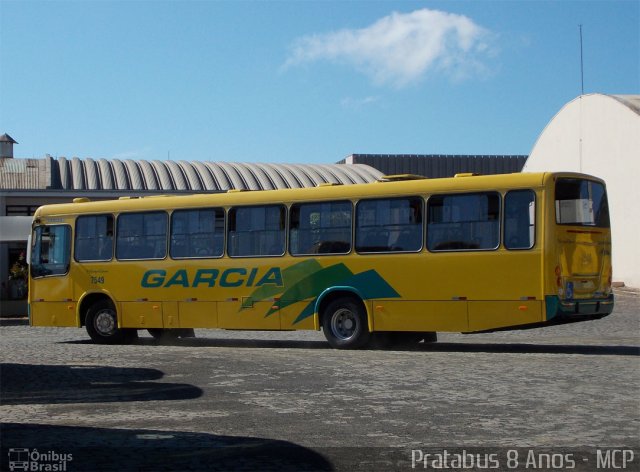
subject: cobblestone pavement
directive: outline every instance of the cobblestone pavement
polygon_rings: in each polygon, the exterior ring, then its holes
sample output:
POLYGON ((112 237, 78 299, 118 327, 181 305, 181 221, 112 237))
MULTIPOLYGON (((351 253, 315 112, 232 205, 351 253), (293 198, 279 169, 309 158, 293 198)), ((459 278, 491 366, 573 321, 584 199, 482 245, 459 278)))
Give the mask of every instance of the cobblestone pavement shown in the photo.
MULTIPOLYGON (((162 346, 142 333, 138 343, 126 346, 91 345, 85 331, 71 328, 33 328, 7 320, 0 329, 2 470, 28 448, 31 462, 76 470, 402 470, 433 468, 423 455, 450 452, 474 454, 476 468, 484 458, 506 470, 508 461, 518 454, 521 471, 529 454, 566 467, 577 461, 575 470, 596 470, 596 450, 633 449, 634 459, 625 463, 627 470, 638 470, 640 438, 640 293, 618 290, 614 314, 602 320, 532 330, 470 335, 440 333, 439 342, 408 350, 339 351, 330 349, 320 332, 232 332, 196 329, 197 337, 162 346)), ((609 456, 622 463, 623 452, 609 456)))

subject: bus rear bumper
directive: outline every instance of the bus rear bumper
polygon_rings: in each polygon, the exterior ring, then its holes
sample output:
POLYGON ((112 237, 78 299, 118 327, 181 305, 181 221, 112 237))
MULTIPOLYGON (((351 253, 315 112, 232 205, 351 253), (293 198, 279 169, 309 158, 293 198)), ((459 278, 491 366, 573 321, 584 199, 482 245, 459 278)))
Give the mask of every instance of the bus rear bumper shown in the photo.
POLYGON ((553 322, 564 321, 568 321, 601 318, 612 313, 614 308, 614 296, 612 294, 605 298, 582 300, 561 300, 556 296, 545 296, 546 308, 546 319, 553 322))
POLYGON ((545 296, 546 312, 546 320, 534 323, 477 331, 474 333, 486 333, 502 331, 525 330, 550 326, 600 319, 612 313, 614 306, 614 299, 612 294, 609 297, 600 299, 580 300, 562 301, 556 296, 545 296))

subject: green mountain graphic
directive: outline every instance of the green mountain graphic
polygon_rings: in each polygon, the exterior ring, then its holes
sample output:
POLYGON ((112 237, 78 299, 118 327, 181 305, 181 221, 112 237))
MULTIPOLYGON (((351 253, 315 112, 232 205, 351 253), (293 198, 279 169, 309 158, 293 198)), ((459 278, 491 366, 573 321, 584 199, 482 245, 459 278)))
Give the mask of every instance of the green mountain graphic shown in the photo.
MULTIPOLYGON (((278 308, 283 308, 302 301, 311 300, 293 322, 295 324, 313 315, 318 299, 323 292, 329 288, 343 288, 354 292, 364 300, 378 298, 397 298, 401 295, 389 285, 374 269, 355 274, 343 263, 339 263, 323 268, 316 259, 307 259, 282 271, 284 287, 279 287, 271 285, 257 288, 247 300, 251 302, 260 301, 279 296, 278 308)), ((278 310, 271 307, 264 316, 269 317, 278 310)))

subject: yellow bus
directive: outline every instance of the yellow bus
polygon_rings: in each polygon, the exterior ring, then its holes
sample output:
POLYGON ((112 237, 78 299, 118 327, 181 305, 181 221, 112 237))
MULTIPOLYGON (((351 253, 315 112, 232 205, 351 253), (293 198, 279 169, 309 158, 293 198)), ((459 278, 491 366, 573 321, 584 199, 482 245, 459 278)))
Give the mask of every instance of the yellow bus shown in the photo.
POLYGON ((145 197, 93 202, 81 197, 72 203, 42 206, 34 215, 30 252, 29 311, 31 326, 85 327, 90 337, 97 343, 128 343, 144 328, 155 337, 189 336, 195 328, 251 330, 321 330, 333 348, 361 348, 373 342, 403 342, 433 341, 437 332, 473 332, 525 328, 600 318, 613 312, 610 226, 605 183, 596 177, 573 173, 523 173, 487 176, 460 174, 452 178, 428 179, 415 176, 392 176, 376 183, 265 191, 233 191, 215 194, 145 197))

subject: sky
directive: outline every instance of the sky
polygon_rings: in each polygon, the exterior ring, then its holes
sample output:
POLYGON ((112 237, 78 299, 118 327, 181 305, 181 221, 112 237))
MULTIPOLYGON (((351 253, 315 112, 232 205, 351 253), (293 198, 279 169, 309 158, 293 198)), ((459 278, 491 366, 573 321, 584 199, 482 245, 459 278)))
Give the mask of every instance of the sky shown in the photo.
POLYGON ((0 0, 0 133, 9 133, 18 143, 13 150, 17 158, 61 157, 291 163, 334 163, 351 154, 529 154, 544 127, 563 106, 581 94, 580 24, 582 28, 584 93, 640 94, 640 0, 570 1, 489 1, 366 1, 288 0, 268 1, 64 1, 0 0))

